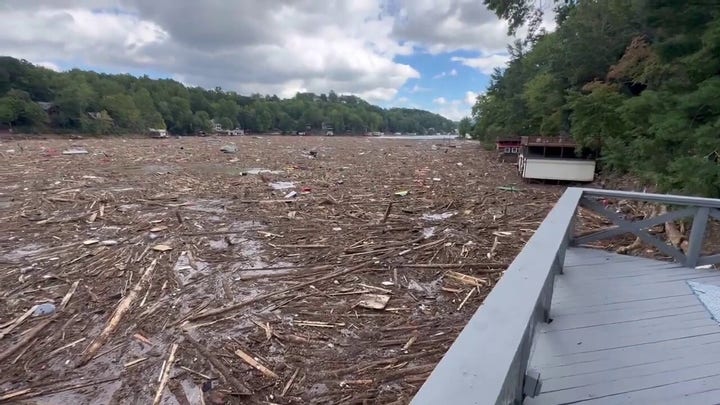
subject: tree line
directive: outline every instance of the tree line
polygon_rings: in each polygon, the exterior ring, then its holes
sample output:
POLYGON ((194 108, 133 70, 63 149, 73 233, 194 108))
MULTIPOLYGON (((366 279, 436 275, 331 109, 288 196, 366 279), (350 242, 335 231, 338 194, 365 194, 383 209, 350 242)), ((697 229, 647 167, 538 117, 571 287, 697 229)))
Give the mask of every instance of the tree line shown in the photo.
POLYGON ((602 154, 600 164, 603 171, 622 174, 628 173, 663 191, 720 197, 720 30, 720 2, 673 0, 555 0, 557 28, 549 34, 540 28, 542 17, 533 0, 483 0, 487 6, 509 22, 511 33, 521 26, 528 27, 528 35, 508 48, 511 58, 505 69, 494 71, 488 91, 479 97, 473 109, 472 120, 464 120, 461 125, 480 139, 489 140, 508 135, 570 135, 584 146, 599 148, 602 154))
POLYGON ((451 132, 455 127, 455 123, 439 115, 424 110, 397 108, 384 109, 351 95, 300 93, 289 99, 281 99, 276 96, 244 95, 218 87, 210 90, 197 87, 188 87, 174 80, 98 73, 76 69, 64 72, 57 72, 10 57, 0 57, 0 126, 12 127, 16 131, 32 132, 49 131, 65 133, 117 134, 146 132, 150 128, 166 129, 171 133, 180 135, 211 131, 216 123, 224 129, 240 128, 253 133, 312 131, 332 131, 336 133, 393 132, 425 134, 451 132))

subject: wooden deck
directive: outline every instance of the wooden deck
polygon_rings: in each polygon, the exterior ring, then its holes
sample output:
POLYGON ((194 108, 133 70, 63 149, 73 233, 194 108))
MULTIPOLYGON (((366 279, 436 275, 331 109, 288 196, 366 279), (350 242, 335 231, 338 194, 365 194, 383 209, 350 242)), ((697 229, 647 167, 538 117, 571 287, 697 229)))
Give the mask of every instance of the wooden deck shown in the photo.
POLYGON ((541 395, 523 400, 526 405, 553 404, 720 404, 720 327, 686 281, 720 285, 720 271, 692 269, 677 263, 668 263, 588 249, 568 248, 562 273, 555 276, 550 313, 551 322, 537 324, 528 368, 540 372, 541 395))
POLYGON ((707 222, 720 219, 720 199, 570 187, 566 190, 451 346, 412 400, 411 405, 460 404, 464 405, 627 404, 720 404, 720 325, 711 317, 712 310, 720 320, 720 270, 697 270, 697 266, 720 265, 720 250, 703 251, 707 222), (645 244, 674 259, 673 263, 620 255, 580 247, 597 241, 631 233, 645 244), (681 250, 669 244, 652 230, 656 226, 683 219, 691 222, 687 249, 681 250), (639 201, 675 207, 670 211, 654 217, 638 219, 626 216, 613 205, 621 200, 639 201), (606 219, 612 226, 575 234, 578 209, 588 210, 606 219))

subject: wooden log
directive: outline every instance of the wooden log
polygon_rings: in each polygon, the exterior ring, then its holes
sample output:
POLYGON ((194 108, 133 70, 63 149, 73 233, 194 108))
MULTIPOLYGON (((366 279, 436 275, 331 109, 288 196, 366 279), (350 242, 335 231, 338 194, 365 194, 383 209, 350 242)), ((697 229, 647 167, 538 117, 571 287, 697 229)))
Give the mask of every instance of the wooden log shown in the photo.
POLYGON ((102 346, 106 343, 109 338, 118 326, 123 317, 139 294, 152 275, 157 263, 157 258, 151 262, 151 263, 145 270, 140 279, 131 290, 120 302, 102 331, 86 349, 77 366, 80 367, 88 363, 102 346))
POLYGON ((279 376, 275 373, 256 360, 251 356, 245 352, 239 349, 235 350, 235 354, 248 364, 262 373, 267 377, 275 379, 279 379, 279 376))
POLYGON ((175 354, 178 348, 179 347, 177 343, 174 343, 171 348, 170 353, 166 362, 165 367, 162 371, 162 375, 160 383, 157 390, 153 401, 153 405, 156 405, 160 403, 164 389, 169 379, 170 373, 175 361, 175 354))

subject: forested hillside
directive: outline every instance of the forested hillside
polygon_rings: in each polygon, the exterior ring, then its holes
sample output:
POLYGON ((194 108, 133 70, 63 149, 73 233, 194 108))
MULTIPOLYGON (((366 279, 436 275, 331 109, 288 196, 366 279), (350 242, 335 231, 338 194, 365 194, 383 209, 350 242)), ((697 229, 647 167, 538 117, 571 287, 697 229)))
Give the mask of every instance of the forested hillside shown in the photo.
POLYGON ((547 135, 570 134, 584 145, 601 147, 602 153, 602 169, 607 172, 629 173, 662 190, 720 197, 720 48, 720 4, 716 1, 682 0, 555 0, 557 29, 549 34, 535 28, 539 20, 535 0, 483 0, 500 17, 509 20, 512 30, 528 22, 531 29, 527 38, 511 47, 511 60, 506 69, 494 72, 490 87, 473 108, 474 135, 488 140, 505 135, 547 135))
POLYGON ((211 90, 187 87, 176 81, 166 79, 160 80, 128 75, 113 75, 77 70, 59 73, 9 57, 0 57, 0 125, 12 127, 17 131, 39 132, 44 131, 108 134, 139 133, 151 128, 166 128, 173 134, 188 134, 211 129, 211 119, 226 129, 240 128, 257 133, 274 131, 291 132, 332 128, 335 133, 376 131, 428 133, 453 131, 455 124, 442 116, 421 110, 396 108, 384 109, 372 105, 357 97, 344 95, 301 93, 290 99, 259 95, 245 96, 218 88, 211 90))

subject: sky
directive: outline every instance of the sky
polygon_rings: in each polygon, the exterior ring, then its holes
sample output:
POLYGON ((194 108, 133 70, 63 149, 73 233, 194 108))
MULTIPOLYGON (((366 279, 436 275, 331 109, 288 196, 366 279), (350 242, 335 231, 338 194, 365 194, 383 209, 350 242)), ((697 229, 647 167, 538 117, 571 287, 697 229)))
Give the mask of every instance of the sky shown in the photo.
POLYGON ((174 79, 188 85, 237 91, 242 94, 274 94, 284 98, 302 92, 354 94, 382 107, 406 107, 430 110, 453 120, 468 116, 476 97, 484 91, 494 68, 504 66, 508 58, 506 48, 513 39, 508 36, 506 23, 500 20, 478 0, 86 0, 1 0, 0 5, 0 54, 16 57, 59 71, 76 67, 111 73, 124 73, 174 79))

